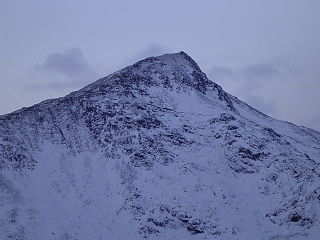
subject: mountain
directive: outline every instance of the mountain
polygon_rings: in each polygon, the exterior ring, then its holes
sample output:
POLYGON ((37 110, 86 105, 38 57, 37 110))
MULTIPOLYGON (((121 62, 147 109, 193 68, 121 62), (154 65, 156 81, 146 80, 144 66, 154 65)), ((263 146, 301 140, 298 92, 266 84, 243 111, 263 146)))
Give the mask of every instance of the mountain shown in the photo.
POLYGON ((38 104, 0 117, 0 239, 38 240, 129 239, 225 239, 235 240, 318 239, 320 231, 320 133, 310 129, 274 119, 254 109, 225 91, 218 85, 207 78, 195 61, 183 52, 145 59, 114 73, 62 98, 47 100, 38 104))

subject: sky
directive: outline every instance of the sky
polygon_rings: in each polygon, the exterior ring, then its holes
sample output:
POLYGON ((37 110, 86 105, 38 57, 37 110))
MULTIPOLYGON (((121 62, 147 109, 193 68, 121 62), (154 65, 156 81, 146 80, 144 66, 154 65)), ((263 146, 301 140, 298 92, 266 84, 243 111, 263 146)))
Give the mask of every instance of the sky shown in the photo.
POLYGON ((57 0, 53 1, 33 0, 24 1, 12 0, 0 0, 0 114, 5 114, 24 107, 33 105, 45 99, 63 96, 109 74, 146 57, 181 51, 185 51, 196 61, 209 78, 219 84, 227 91, 259 110, 273 117, 309 127, 320 131, 320 0, 239 0, 201 0, 197 1, 181 0, 164 0, 160 1, 144 0, 127 1, 123 0, 112 1, 104 0, 57 0))

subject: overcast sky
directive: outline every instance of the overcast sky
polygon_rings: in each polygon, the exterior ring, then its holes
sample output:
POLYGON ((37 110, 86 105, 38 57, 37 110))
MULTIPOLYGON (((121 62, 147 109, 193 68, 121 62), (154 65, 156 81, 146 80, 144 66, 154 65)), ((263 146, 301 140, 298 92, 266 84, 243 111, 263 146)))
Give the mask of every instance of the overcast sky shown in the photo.
POLYGON ((320 130, 320 0, 310 0, 233 0, 209 1, 167 0, 158 1, 146 0, 125 1, 71 0, 57 0, 53 1, 35 0, 22 1, 12 0, 0 0, 0 114, 5 114, 25 106, 29 106, 43 100, 64 95, 113 72, 142 58, 172 52, 185 51, 196 61, 209 78, 221 85, 225 90, 258 109, 274 117, 320 130))

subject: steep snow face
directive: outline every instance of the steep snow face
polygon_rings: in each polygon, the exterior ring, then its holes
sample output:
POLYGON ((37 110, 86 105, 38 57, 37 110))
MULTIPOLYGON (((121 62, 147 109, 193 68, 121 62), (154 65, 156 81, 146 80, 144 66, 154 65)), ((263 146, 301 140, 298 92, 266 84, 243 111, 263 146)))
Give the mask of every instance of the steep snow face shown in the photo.
POLYGON ((223 91, 221 87, 208 79, 195 62, 183 52, 142 60, 65 97, 47 101, 0 117, 0 239, 213 239, 318 239, 320 219, 320 132, 273 119, 259 112, 223 91))

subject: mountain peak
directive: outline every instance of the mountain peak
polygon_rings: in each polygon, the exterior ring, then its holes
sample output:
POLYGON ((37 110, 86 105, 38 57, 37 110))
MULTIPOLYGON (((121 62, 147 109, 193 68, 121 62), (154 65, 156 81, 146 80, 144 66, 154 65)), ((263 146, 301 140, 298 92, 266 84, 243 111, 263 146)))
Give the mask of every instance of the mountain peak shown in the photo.
POLYGON ((153 57, 149 57, 145 59, 138 62, 139 63, 143 62, 147 62, 158 61, 163 63, 166 65, 176 67, 180 67, 182 66, 192 68, 190 69, 195 70, 201 72, 201 70, 197 63, 186 53, 183 51, 181 51, 176 53, 172 53, 164 54, 159 56, 153 57))
POLYGON ((151 87, 163 88, 169 90, 177 90, 187 92, 194 91, 206 95, 208 94, 222 102, 224 106, 233 111, 236 111, 230 98, 227 93, 224 92, 220 86, 207 78, 206 74, 202 72, 198 65, 189 55, 182 51, 176 53, 166 54, 160 56, 150 57, 137 62, 132 65, 122 69, 85 87, 74 94, 83 94, 95 92, 109 88, 114 88, 116 85, 118 89, 126 89, 120 91, 132 91, 135 87, 146 90, 151 87))

